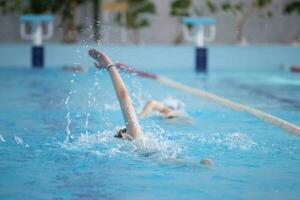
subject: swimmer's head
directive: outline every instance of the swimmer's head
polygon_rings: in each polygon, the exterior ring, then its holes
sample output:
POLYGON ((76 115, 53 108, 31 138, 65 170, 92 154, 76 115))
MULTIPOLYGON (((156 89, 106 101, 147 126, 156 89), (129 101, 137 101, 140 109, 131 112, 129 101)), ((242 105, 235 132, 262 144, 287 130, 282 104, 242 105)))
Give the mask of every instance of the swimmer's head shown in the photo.
POLYGON ((212 168, 214 165, 213 161, 209 158, 203 158, 200 162, 201 164, 210 168, 212 168))
POLYGON ((162 101, 164 104, 164 105, 173 110, 184 110, 185 105, 184 104, 184 103, 172 97, 168 97, 162 101))
POLYGON ((127 129, 125 128, 121 129, 116 133, 116 135, 114 137, 122 139, 126 138, 126 135, 127 129))

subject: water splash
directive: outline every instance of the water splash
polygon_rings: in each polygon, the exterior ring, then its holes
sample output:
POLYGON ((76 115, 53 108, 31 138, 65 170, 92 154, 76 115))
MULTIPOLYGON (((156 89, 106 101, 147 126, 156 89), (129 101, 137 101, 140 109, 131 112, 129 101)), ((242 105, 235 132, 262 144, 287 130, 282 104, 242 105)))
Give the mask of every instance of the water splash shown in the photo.
POLYGON ((247 151, 252 150, 258 146, 259 145, 246 134, 239 132, 234 132, 232 133, 216 133, 208 135, 201 134, 197 134, 193 133, 189 135, 186 137, 190 140, 194 140, 198 141, 203 144, 207 144, 216 146, 224 148, 231 150, 238 150, 247 151))
POLYGON ((147 101, 151 99, 152 99, 152 97, 150 93, 145 93, 143 90, 141 83, 138 79, 134 78, 131 77, 136 75, 132 74, 127 74, 128 77, 131 82, 132 87, 130 89, 131 98, 132 98, 134 105, 135 108, 137 108, 136 112, 137 111, 142 110, 143 107, 146 102, 147 101))
POLYGON ((6 142, 6 141, 2 135, 0 133, 0 142, 6 142))
POLYGON ((231 150, 238 149, 238 150, 247 151, 251 150, 257 146, 257 143, 252 140, 248 135, 240 132, 234 132, 232 133, 225 133, 227 134, 217 133, 213 134, 209 139, 210 142, 216 145, 225 147, 231 150))
POLYGON ((85 127, 85 132, 86 136, 88 134, 89 122, 90 113, 89 111, 91 107, 92 103, 91 104, 92 100, 92 91, 93 90, 89 89, 88 94, 88 104, 87 108, 88 106, 88 111, 86 112, 85 127))
POLYGON ((29 145, 25 143, 24 143, 22 138, 15 135, 14 137, 16 144, 27 147, 29 147, 29 145))
POLYGON ((134 156, 143 157, 148 157, 155 160, 167 160, 174 159, 180 156, 182 149, 176 142, 169 140, 165 137, 162 137, 163 133, 145 133, 140 139, 136 139, 132 141, 122 140, 115 138, 114 135, 120 127, 116 127, 114 131, 105 131, 87 134, 84 133, 80 134, 78 138, 71 143, 62 143, 61 146, 66 149, 70 151, 77 151, 85 153, 91 153, 97 156, 104 156, 109 157, 117 155, 122 155, 130 157, 134 156))
POLYGON ((151 135, 145 134, 142 138, 132 141, 130 144, 132 148, 133 152, 137 153, 139 156, 148 157, 149 157, 156 160, 165 160, 174 159, 178 158, 181 152, 182 152, 182 148, 175 142, 164 138, 158 138, 151 135))
MULTIPOLYGON (((71 124, 72 120, 71 120, 70 103, 70 99, 72 94, 75 93, 72 89, 71 89, 68 94, 67 99, 66 97, 65 104, 67 109, 67 113, 65 119, 66 117, 67 122, 66 127, 66 134, 65 141, 63 142, 68 143, 70 142, 72 138, 71 133, 71 124)), ((75 73, 72 74, 72 79, 70 81, 71 87, 75 82, 76 73, 75 73)))
POLYGON ((66 127, 66 131, 67 135, 66 136, 65 141, 68 142, 70 141, 71 129, 70 131, 71 122, 71 118, 70 116, 71 114, 69 110, 70 110, 69 104, 70 98, 70 92, 65 101, 65 105, 66 105, 68 111, 65 118, 66 118, 67 122, 66 127))
POLYGON ((171 108, 177 111, 181 112, 185 112, 185 106, 184 102, 183 102, 176 98, 172 96, 169 96, 162 100, 162 101, 166 106, 171 108))
POLYGON ((66 116, 67 121, 66 130, 67 136, 66 134, 65 142, 69 143, 71 138, 71 132, 70 128, 71 124, 71 119, 70 114, 72 113, 68 112, 66 116))
MULTIPOLYGON (((67 107, 66 122, 66 137, 64 142, 60 143, 61 147, 69 151, 76 151, 93 154, 97 156, 111 156, 120 155, 144 157, 149 157, 157 160, 172 159, 177 157, 182 153, 182 148, 175 142, 168 139, 168 134, 159 126, 154 123, 150 124, 148 123, 145 129, 150 131, 144 134, 146 136, 131 142, 117 139, 113 137, 117 130, 122 127, 115 127, 115 130, 96 131, 89 128, 90 124, 90 119, 95 117, 94 113, 90 113, 91 110, 98 110, 100 119, 104 122, 102 124, 106 127, 113 127, 110 117, 104 114, 106 110, 113 111, 121 110, 118 101, 115 99, 109 103, 105 103, 102 101, 96 101, 105 94, 97 92, 103 90, 102 86, 99 83, 99 73, 94 74, 93 84, 89 88, 86 95, 84 94, 80 94, 87 97, 86 111, 80 114, 81 116, 85 116, 82 120, 82 124, 78 123, 82 128, 79 133, 71 132, 72 115, 70 105, 71 98, 75 90, 71 90, 65 101, 66 109, 67 107)), ((150 98, 148 93, 143 92, 140 82, 133 79, 128 79, 133 87, 131 87, 133 100, 135 104, 142 106, 145 100, 151 99, 150 98)), ((71 86, 76 83, 73 78, 70 82, 71 86)), ((76 119, 73 123, 77 123, 76 119)))

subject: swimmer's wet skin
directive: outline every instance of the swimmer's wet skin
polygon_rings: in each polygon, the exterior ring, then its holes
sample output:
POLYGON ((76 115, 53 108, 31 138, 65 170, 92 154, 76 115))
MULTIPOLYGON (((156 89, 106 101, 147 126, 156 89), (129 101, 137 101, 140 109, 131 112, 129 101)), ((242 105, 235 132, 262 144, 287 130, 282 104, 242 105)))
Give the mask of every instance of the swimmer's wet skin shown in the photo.
POLYGON ((121 108, 127 132, 133 139, 139 138, 141 135, 141 129, 138 120, 136 116, 136 113, 134 108, 130 97, 126 87, 119 73, 114 64, 108 56, 94 49, 90 49, 88 53, 97 63, 95 63, 95 66, 99 69, 106 69, 109 73, 113 83, 114 88, 118 98, 121 108))
MULTIPOLYGON (((172 119, 176 118, 181 119, 190 119, 189 117, 180 112, 175 111, 175 109, 167 106, 163 103, 155 100, 149 100, 144 106, 142 109, 142 110, 139 115, 141 117, 145 117, 149 115, 150 115, 150 113, 154 111, 158 111, 160 113, 168 119, 172 119)), ((190 123, 190 120, 189 121, 190 123)))
MULTIPOLYGON (((137 118, 136 113, 129 95, 126 87, 118 71, 113 63, 110 58, 106 55, 94 49, 90 49, 88 53, 97 63, 94 65, 99 69, 107 69, 109 73, 113 83, 115 91, 117 95, 121 108, 123 116, 125 121, 126 129, 122 129, 114 136, 120 138, 124 138, 129 140, 136 139, 141 137, 141 131, 139 123, 137 118)), ((213 162, 207 158, 203 158, 199 163, 209 167, 213 167, 213 162)))

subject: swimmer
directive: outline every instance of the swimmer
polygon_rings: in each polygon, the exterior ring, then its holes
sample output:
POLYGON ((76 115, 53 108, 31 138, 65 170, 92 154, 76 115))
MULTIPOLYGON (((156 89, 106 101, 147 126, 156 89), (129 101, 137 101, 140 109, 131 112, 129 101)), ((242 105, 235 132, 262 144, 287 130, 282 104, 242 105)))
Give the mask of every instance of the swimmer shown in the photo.
POLYGON ((157 111, 165 116, 165 117, 170 118, 182 117, 183 115, 182 113, 178 112, 177 112, 172 108, 165 105, 164 103, 156 101, 157 100, 149 100, 144 106, 142 110, 139 115, 142 117, 144 117, 148 116, 151 112, 156 111, 157 111))
POLYGON ((214 164, 214 162, 209 158, 204 158, 200 161, 200 165, 201 164, 209 168, 213 168, 214 164))
MULTIPOLYGON (((125 123, 126 128, 119 130, 115 136, 117 138, 127 139, 130 140, 137 139, 141 137, 141 130, 131 99, 129 95, 126 87, 118 71, 113 63, 109 57, 103 53, 99 52, 94 49, 90 49, 89 54, 93 59, 97 61, 94 65, 99 69, 105 69, 108 71, 113 83, 114 88, 119 101, 125 123)), ((173 117, 179 115, 175 111, 156 101, 153 100, 148 102, 145 107, 144 112, 142 111, 143 116, 145 116, 153 110, 157 110, 167 116, 173 117)), ((207 158, 204 158, 199 162, 203 165, 211 167, 213 166, 213 161, 207 158)))
POLYGON ((136 139, 140 137, 141 137, 141 129, 137 118, 136 113, 126 87, 119 73, 114 64, 108 56, 94 49, 90 49, 89 51, 89 55, 96 61, 95 66, 99 69, 106 69, 108 72, 110 76, 113 83, 114 89, 118 98, 119 102, 122 112, 125 123, 126 128, 124 129, 119 130, 115 137, 119 138, 130 139, 128 140, 136 139))
POLYGON ((149 115, 153 112, 156 111, 158 112, 168 119, 178 119, 182 121, 185 121, 189 123, 193 123, 192 122, 191 118, 186 115, 185 113, 178 111, 177 112, 178 108, 176 110, 176 107, 165 104, 167 103, 157 101, 155 100, 149 100, 144 106, 142 110, 139 115, 141 117, 145 117, 149 115))

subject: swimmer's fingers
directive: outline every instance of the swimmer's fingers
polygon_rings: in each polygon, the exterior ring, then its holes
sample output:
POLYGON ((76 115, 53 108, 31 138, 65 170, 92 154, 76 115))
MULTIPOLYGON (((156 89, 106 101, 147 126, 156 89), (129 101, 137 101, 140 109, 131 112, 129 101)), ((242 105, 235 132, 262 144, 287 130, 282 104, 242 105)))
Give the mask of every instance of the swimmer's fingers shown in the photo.
POLYGON ((88 52, 89 56, 90 56, 95 60, 99 62, 102 62, 103 58, 103 54, 98 51, 94 49, 90 49, 88 52))
POLYGON ((94 63, 95 67, 99 69, 102 69, 106 67, 100 65, 99 63, 95 62, 94 63))
POLYGON ((91 57, 96 61, 98 62, 96 67, 99 68, 98 66, 101 66, 101 68, 105 68, 110 65, 113 64, 113 63, 109 57, 103 53, 98 51, 94 49, 90 49, 88 52, 91 57))

